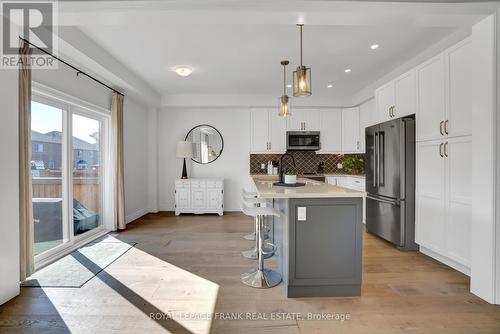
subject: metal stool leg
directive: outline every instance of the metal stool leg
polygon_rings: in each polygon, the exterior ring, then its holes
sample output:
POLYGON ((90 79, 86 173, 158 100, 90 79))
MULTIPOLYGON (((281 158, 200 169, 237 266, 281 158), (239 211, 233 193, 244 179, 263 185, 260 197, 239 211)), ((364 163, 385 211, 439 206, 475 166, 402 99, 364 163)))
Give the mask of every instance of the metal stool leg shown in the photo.
MULTIPOLYGON (((254 240, 256 241, 255 245, 252 249, 244 251, 242 251, 242 256, 246 258, 257 260, 258 259, 259 247, 259 237, 254 240)), ((265 253, 264 258, 269 258, 273 256, 273 251, 271 248, 265 247, 263 249, 265 253)), ((261 219, 263 221, 263 216, 262 218, 258 216, 256 217, 255 218, 255 228, 256 232, 259 227, 258 227, 261 223, 260 224, 261 219)), ((261 233, 261 234, 266 241, 269 237, 269 236, 266 232, 265 234, 261 233)), ((260 230, 263 231, 263 229, 260 230)), ((263 223, 261 224, 264 225, 263 223)))
POLYGON ((277 285, 281 282, 281 276, 278 272, 264 268, 264 261, 263 246, 264 242, 262 233, 264 226, 263 219, 259 219, 259 223, 257 227, 257 236, 259 248, 258 257, 258 268, 248 273, 241 274, 241 281, 246 285, 257 288, 268 288, 273 287, 277 285))

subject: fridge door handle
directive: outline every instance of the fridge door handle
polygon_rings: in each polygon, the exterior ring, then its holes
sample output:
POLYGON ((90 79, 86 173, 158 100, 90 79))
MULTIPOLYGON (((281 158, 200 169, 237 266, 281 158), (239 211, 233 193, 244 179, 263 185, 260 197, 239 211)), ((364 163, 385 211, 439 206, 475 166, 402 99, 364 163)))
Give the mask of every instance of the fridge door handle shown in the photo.
POLYGON ((399 206, 400 205, 400 201, 399 200, 395 200, 391 201, 392 200, 383 199, 376 197, 368 195, 366 197, 367 199, 371 199, 375 201, 388 204, 395 205, 399 206))
POLYGON ((384 150, 385 144, 385 135, 383 131, 382 130, 379 134, 378 156, 378 185, 380 186, 384 186, 385 180, 385 154, 384 150))
POLYGON ((375 134, 374 157, 373 161, 374 165, 374 169, 373 167, 374 173, 373 182, 373 186, 376 187, 378 186, 378 177, 379 157, 378 151, 379 143, 379 134, 377 131, 375 134))

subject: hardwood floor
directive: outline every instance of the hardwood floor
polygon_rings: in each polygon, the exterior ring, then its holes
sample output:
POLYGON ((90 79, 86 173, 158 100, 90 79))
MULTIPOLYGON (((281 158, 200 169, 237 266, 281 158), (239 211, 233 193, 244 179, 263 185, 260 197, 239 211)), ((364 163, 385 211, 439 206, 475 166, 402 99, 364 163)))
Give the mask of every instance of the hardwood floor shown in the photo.
POLYGON ((239 274, 254 266, 254 261, 242 258, 239 251, 251 248, 252 242, 241 237, 252 229, 251 220, 239 213, 229 213, 224 216, 175 216, 170 213, 148 215, 129 225, 126 231, 110 236, 125 242, 133 241, 137 244, 81 288, 21 288, 21 295, 0 307, 0 333, 104 333, 108 332, 131 333, 191 333, 370 333, 500 333, 500 306, 490 305, 468 292, 469 284, 468 277, 419 253, 404 253, 367 233, 364 238, 363 289, 361 297, 337 298, 286 298, 283 285, 265 290, 253 289, 242 285, 239 280, 239 274), (308 314, 342 316, 348 320, 307 320, 308 314), (203 318, 209 314, 215 314, 215 320, 203 318), (248 316, 260 318, 256 320, 240 319, 248 316), (224 319, 232 315, 240 320, 224 319), (177 315, 173 320, 168 315, 173 313, 177 315), (291 313, 300 313, 301 319, 291 313))

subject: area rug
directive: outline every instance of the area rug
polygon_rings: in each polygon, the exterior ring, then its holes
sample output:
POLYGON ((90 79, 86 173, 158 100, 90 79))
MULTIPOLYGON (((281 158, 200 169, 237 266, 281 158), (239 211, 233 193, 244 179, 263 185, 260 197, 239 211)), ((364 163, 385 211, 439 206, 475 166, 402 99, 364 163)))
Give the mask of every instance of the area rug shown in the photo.
POLYGON ((84 246, 36 272, 20 285, 24 287, 81 287, 87 282, 134 246, 137 243, 126 243, 112 237, 107 236, 84 246))

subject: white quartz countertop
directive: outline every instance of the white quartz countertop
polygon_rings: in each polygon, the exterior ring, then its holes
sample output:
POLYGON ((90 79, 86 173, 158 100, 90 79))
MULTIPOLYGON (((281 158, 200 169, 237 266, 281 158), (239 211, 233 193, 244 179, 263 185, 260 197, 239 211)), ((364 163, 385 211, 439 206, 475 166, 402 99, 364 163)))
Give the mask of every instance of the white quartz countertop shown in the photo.
POLYGON ((296 182, 305 183, 305 186, 297 187, 290 187, 274 186, 273 183, 278 181, 278 176, 260 175, 251 175, 252 178, 255 184, 258 197, 265 198, 320 198, 355 197, 365 197, 367 193, 328 184, 323 182, 302 178, 298 178, 296 182))

